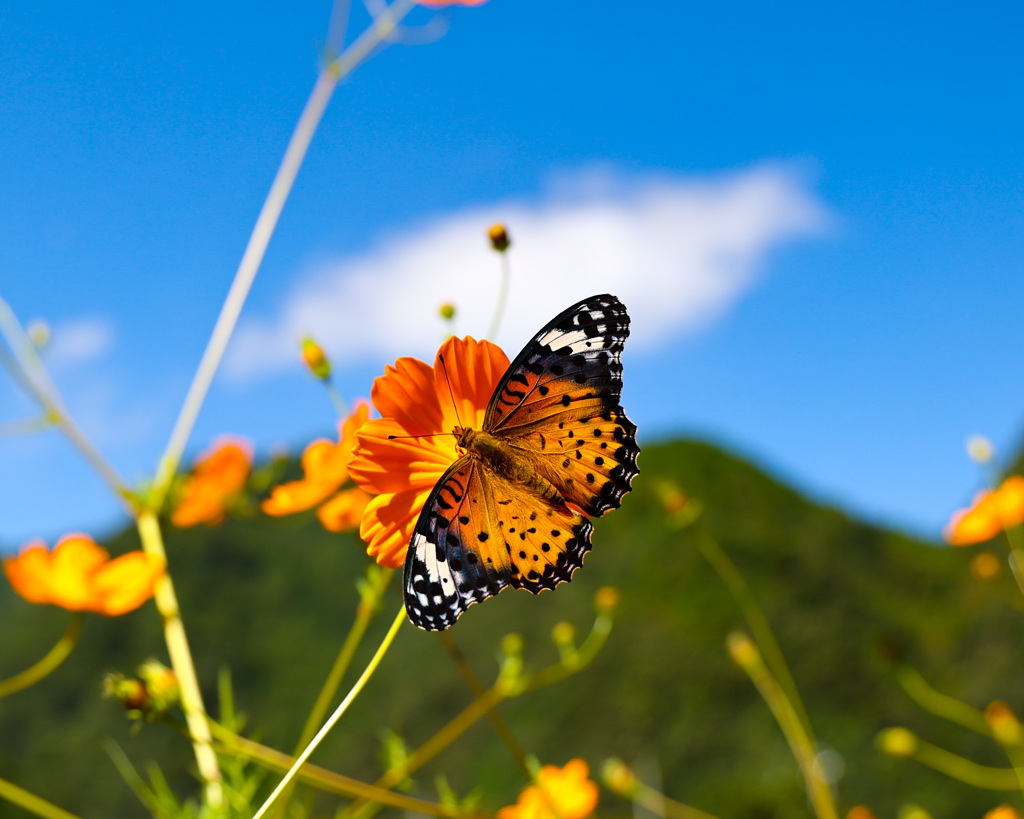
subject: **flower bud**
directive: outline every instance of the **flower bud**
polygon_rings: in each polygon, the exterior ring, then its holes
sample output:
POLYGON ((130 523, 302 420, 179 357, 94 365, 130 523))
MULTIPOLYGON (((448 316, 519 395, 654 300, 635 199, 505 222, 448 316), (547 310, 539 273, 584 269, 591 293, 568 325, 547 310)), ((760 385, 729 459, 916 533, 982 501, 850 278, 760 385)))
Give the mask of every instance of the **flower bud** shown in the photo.
POLYGON ((991 441, 987 437, 980 435, 973 435, 966 441, 966 449, 968 454, 971 459, 980 464, 987 464, 994 458, 994 447, 991 441))
POLYGON ((302 341, 301 349, 302 351, 302 356, 306 364, 315 377, 324 380, 329 378, 331 370, 330 364, 325 355, 321 347, 311 338, 307 338, 302 341))
POLYGON ((606 786, 615 793, 628 798, 632 798, 638 790, 638 783, 635 775, 631 768, 618 758, 609 758, 604 764, 602 770, 602 778, 606 786))
POLYGON ((985 709, 984 716, 986 722, 992 730, 996 740, 1002 744, 1020 744, 1022 739, 1021 725, 1009 705, 1004 702, 996 700, 990 703, 985 709))
POLYGON ((746 635, 740 632, 733 632, 727 636, 727 650, 733 661, 743 669, 748 670, 758 665, 760 661, 760 653, 755 643, 746 635))
POLYGON ((846 815, 846 819, 876 819, 876 816, 872 810, 865 805, 858 805, 851 808, 846 815))
POLYGON ((505 252, 510 245, 510 240, 505 226, 500 223, 496 223, 489 229, 488 234, 493 249, 498 252, 505 252))
POLYGON ((568 622, 562 621, 555 625, 552 631, 552 639, 561 652, 573 651, 575 647, 575 638, 576 634, 574 626, 568 622))
POLYGON ((912 803, 902 806, 898 814, 898 819, 932 819, 931 814, 921 806, 912 803))
POLYGON ((51 337, 51 331, 49 326, 44 320, 34 320, 26 327, 26 334, 33 346, 40 350, 44 348, 49 344, 51 337))
POLYGON ((439 311, 440 314, 443 319, 450 321, 455 317, 456 309, 454 305, 450 303, 445 303, 440 306, 439 311))
POLYGON ((878 746, 883 752, 895 757, 908 757, 917 750, 917 737, 909 730, 899 727, 894 727, 883 731, 878 734, 876 741, 878 746))
POLYGON ((606 615, 610 614, 617 608, 621 601, 621 593, 616 587, 608 586, 603 586, 595 593, 594 602, 595 608, 598 614, 606 615))
POLYGON ((1002 567, 1001 561, 994 553, 987 551, 983 551, 973 556, 969 564, 969 569, 972 575, 977 579, 984 581, 990 581, 995 579, 1001 573, 1002 567))

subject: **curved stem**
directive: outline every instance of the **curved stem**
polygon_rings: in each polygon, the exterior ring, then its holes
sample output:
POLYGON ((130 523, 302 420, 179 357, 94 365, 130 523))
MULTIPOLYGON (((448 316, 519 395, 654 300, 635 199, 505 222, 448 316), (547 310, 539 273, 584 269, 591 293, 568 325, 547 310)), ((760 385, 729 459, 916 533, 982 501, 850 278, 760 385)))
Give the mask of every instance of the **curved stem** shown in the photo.
POLYGON ((0 797, 28 811, 46 819, 79 819, 75 815, 3 779, 0 779, 0 797))
POLYGON ((726 585, 740 609, 766 662, 771 669, 775 678, 782 687, 804 729, 814 744, 814 736, 807 713, 794 680, 769 623, 742 574, 717 541, 702 527, 695 527, 695 535, 699 549, 726 585))
MULTIPOLYGON (((181 694, 182 707, 185 714, 200 774, 205 784, 207 803, 215 808, 223 803, 220 769, 211 746, 211 738, 204 705, 171 576, 168 572, 157 584, 154 598, 163 622, 165 638, 172 666, 177 677, 181 694)), ((137 524, 143 548, 146 552, 160 557, 166 561, 166 554, 158 521, 152 510, 145 510, 139 514, 137 524)))
POLYGON ((160 508, 179 465, 187 442, 228 343, 313 137, 339 80, 349 73, 395 30, 399 22, 413 7, 413 0, 396 0, 389 10, 374 22, 339 58, 327 65, 320 75, 304 108, 256 222, 240 263, 157 470, 151 497, 152 507, 160 508))
POLYGON ((361 691, 380 663, 393 641, 406 617, 404 605, 398 612, 392 625, 371 661, 349 693, 305 749, 294 762, 284 777, 254 816, 253 819, 261 819, 319 744, 323 740, 361 691))
POLYGON ((82 612, 75 612, 65 633, 45 656, 31 667, 8 679, 0 682, 0 699, 28 687, 49 675, 67 658, 75 646, 81 633, 86 615, 82 612))

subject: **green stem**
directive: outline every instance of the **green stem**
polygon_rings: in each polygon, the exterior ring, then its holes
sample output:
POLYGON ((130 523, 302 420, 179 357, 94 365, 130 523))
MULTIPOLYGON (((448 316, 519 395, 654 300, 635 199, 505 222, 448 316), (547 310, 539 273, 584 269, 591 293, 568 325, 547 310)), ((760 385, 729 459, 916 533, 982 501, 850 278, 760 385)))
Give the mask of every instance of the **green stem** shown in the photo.
POLYGON ((83 627, 85 616, 84 612, 75 612, 65 633, 42 659, 29 668, 10 678, 0 682, 0 698, 5 697, 28 687, 44 678, 54 671, 69 655, 77 643, 83 627))
POLYGON ((371 661, 348 694, 305 749, 294 762, 282 780, 253 817, 253 819, 261 819, 312 753, 334 726, 365 686, 388 650, 406 617, 404 606, 399 610, 391 627, 371 661))
MULTIPOLYGON (((154 599, 163 621, 164 633, 172 666, 178 680, 182 705, 191 738, 199 772, 204 782, 207 802, 212 807, 218 807, 224 803, 220 769, 211 746, 211 738, 204 705, 171 576, 168 571, 157 584, 154 599)), ((148 509, 139 514, 137 525, 143 547, 147 553, 159 556, 166 562, 166 555, 159 523, 153 511, 148 509)))
POLYGON ((0 779, 0 797, 32 813, 45 819, 79 819, 75 815, 5 780, 0 779))
MULTIPOLYGON (((309 785, 324 791, 344 796, 369 798, 406 811, 447 817, 466 816, 462 811, 389 791, 337 773, 310 763, 305 763, 295 777, 309 785)), ((236 756, 249 758, 267 769, 282 772, 289 770, 295 762, 294 757, 246 738, 239 736, 223 726, 211 720, 210 726, 216 742, 223 745, 223 752, 236 756)), ((474 813, 469 815, 485 817, 488 814, 474 813)))
POLYGON ((328 378, 323 381, 325 388, 339 418, 344 419, 348 417, 349 411, 346 403, 340 392, 332 379, 328 378))
POLYGON ((983 713, 961 701, 937 691, 911 666, 901 666, 897 672, 897 680, 906 693, 921 707, 933 714, 986 736, 993 736, 993 732, 986 722, 983 713))
MULTIPOLYGON (((478 699, 482 697, 486 690, 476 676, 462 652, 448 631, 441 631, 440 635, 446 649, 462 675, 474 697, 478 699)), ((499 712, 493 708, 487 711, 487 715, 495 729, 527 777, 532 777, 532 772, 527 761, 526 753, 515 737, 507 723, 499 712)))
POLYGON ((246 247, 244 253, 157 470, 151 497, 153 507, 159 509, 168 491, 211 383, 220 363, 310 144, 339 80, 350 72, 395 31, 400 21, 413 7, 413 0, 396 0, 340 57, 326 66, 319 76, 297 124, 246 247))
POLYGON ((54 424, 53 419, 47 415, 30 418, 0 422, 0 438, 7 438, 18 437, 36 434, 51 428, 54 424))
MULTIPOLYGON (((394 573, 394 569, 379 569, 374 579, 370 581, 357 607, 355 620, 324 683, 302 731, 294 753, 298 754, 307 746, 323 722, 326 713, 337 692, 355 653, 362 641, 368 628, 379 608, 380 601, 394 573)), ((290 786, 282 794, 278 801, 277 816, 284 816, 292 791, 290 786)))
POLYGON ((728 638, 729 651, 734 661, 746 672, 773 714, 782 730, 803 776, 814 811, 819 819, 838 819, 832 795, 816 761, 816 751, 811 737, 805 729, 785 691, 774 677, 756 646, 745 634, 733 633, 728 638))
POLYGON ((764 659, 778 682, 783 688, 805 731, 814 743, 814 736, 810 721, 793 677, 772 629, 750 588, 736 566, 719 544, 703 527, 697 526, 695 532, 698 548, 719 575, 731 593, 750 629, 764 659))
POLYGON ((485 338, 492 341, 494 340, 500 327, 507 301, 510 279, 510 264, 508 260, 508 255, 507 251, 497 252, 501 260, 501 279, 498 299, 489 329, 485 338))
POLYGON ((692 806, 681 803, 666 796, 659 791, 637 780, 635 784, 635 791, 631 796, 632 801, 664 819, 718 819, 715 816, 692 806))
POLYGON ((1016 772, 1011 769, 995 768, 981 765, 934 745, 917 739, 915 751, 910 755, 919 762, 951 777, 980 789, 999 791, 1007 791, 1016 790, 1020 787, 1016 772))

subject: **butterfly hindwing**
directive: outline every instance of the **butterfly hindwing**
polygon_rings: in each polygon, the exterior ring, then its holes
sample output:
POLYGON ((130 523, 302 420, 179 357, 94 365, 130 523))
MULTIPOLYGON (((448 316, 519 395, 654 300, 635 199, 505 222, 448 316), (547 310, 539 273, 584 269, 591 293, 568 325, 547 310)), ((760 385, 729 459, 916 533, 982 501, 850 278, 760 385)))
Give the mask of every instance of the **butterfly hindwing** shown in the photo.
POLYGON ((602 295, 583 300, 553 319, 523 349, 496 388, 485 417, 484 430, 518 448, 565 499, 589 515, 598 516, 619 506, 637 472, 636 428, 619 405, 622 382, 621 352, 629 331, 629 317, 622 303, 614 296, 602 295))
POLYGON ((522 489, 491 473, 481 463, 466 457, 455 463, 439 481, 427 501, 416 526, 406 560, 404 587, 406 609, 411 622, 425 630, 444 630, 451 626, 468 607, 497 593, 509 585, 536 593, 570 579, 590 548, 591 523, 563 505, 552 504, 525 494, 522 489))
POLYGON ((452 625, 467 607, 501 591, 509 583, 509 569, 504 550, 496 551, 493 544, 488 545, 487 514, 483 501, 482 464, 468 457, 462 457, 443 475, 428 498, 416 526, 407 555, 404 576, 404 597, 408 616, 415 625, 426 630, 443 630, 452 625))

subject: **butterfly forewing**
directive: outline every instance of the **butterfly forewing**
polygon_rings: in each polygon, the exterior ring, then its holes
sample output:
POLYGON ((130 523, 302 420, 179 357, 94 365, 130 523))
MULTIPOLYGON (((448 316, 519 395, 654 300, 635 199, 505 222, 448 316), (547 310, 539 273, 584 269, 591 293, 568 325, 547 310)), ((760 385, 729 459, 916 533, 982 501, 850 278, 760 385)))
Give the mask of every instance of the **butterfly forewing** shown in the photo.
POLYGON ((550 321, 518 355, 495 390, 484 421, 484 430, 516 447, 565 498, 587 514, 597 516, 619 506, 638 471, 636 461, 639 450, 635 438, 636 426, 628 419, 619 404, 622 381, 621 351, 629 332, 629 318, 623 305, 613 296, 605 295, 583 300, 550 321))

